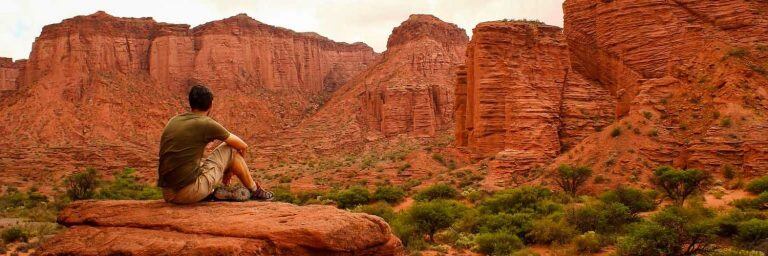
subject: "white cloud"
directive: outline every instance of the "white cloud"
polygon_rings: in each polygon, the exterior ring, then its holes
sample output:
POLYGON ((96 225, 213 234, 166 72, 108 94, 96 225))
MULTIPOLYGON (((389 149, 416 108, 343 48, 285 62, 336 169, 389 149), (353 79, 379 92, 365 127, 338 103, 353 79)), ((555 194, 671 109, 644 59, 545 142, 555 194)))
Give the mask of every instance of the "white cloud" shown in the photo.
POLYGON ((195 26, 206 22, 224 18, 240 13, 245 13, 262 22, 299 31, 312 31, 337 41, 350 42, 363 41, 379 52, 385 50, 387 39, 392 29, 406 19, 410 14, 419 13, 432 14, 448 22, 454 23, 470 32, 478 22, 508 18, 517 19, 538 19, 548 24, 562 26, 562 0, 356 0, 316 0, 312 1, 286 0, 281 1, 267 0, 231 0, 227 1, 207 0, 134 0, 128 1, 106 0, 97 1, 87 0, 0 0, 0 56, 18 58, 27 58, 33 41, 39 34, 44 25, 55 23, 74 16, 91 14, 99 10, 103 10, 115 16, 126 17, 151 17, 160 22, 189 24, 195 26))

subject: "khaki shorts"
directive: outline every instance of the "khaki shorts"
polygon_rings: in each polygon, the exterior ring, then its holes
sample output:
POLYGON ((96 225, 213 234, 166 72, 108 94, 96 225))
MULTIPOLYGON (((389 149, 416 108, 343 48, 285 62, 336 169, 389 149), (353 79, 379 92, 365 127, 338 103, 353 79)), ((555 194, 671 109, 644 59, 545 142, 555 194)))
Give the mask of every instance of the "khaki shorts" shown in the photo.
POLYGON ((221 184, 225 170, 228 169, 233 159, 236 150, 225 143, 221 143, 207 158, 201 158, 200 163, 201 172, 196 181, 177 191, 170 188, 163 188, 163 196, 166 202, 181 204, 188 204, 198 202, 204 199, 212 193, 215 187, 221 184))

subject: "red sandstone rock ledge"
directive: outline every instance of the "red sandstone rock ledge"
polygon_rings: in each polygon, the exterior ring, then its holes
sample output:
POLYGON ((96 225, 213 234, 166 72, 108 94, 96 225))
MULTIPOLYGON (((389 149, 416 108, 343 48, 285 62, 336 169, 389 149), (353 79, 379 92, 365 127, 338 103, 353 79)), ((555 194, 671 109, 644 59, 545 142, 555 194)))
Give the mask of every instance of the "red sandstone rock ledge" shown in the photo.
POLYGON ((330 206, 299 206, 283 203, 248 202, 242 203, 205 203, 187 206, 177 206, 158 201, 84 201, 71 204, 59 215, 59 222, 70 228, 46 242, 40 249, 39 255, 207 255, 211 254, 220 255, 404 255, 402 244, 392 233, 388 225, 381 218, 367 214, 346 212, 330 206))

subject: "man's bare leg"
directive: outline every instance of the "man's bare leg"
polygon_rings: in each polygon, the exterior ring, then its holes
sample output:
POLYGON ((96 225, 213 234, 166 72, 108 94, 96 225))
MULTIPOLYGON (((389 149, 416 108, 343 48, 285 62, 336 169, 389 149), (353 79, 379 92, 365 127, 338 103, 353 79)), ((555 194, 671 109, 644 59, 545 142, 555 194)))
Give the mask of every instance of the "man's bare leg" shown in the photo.
POLYGON ((243 157, 239 152, 235 152, 233 156, 233 161, 227 173, 224 174, 223 182, 226 184, 231 180, 232 175, 236 176, 245 187, 252 191, 259 188, 259 186, 253 179, 250 173, 246 163, 243 157))

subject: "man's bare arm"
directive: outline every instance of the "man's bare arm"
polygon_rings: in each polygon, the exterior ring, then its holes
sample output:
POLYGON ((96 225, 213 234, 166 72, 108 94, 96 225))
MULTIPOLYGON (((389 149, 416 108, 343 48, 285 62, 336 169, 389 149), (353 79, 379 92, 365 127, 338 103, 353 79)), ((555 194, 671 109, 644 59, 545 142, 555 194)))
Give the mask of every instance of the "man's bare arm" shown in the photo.
POLYGON ((234 134, 230 133, 229 137, 225 140, 226 143, 236 149, 242 154, 244 154, 245 153, 248 146, 243 140, 234 134))

